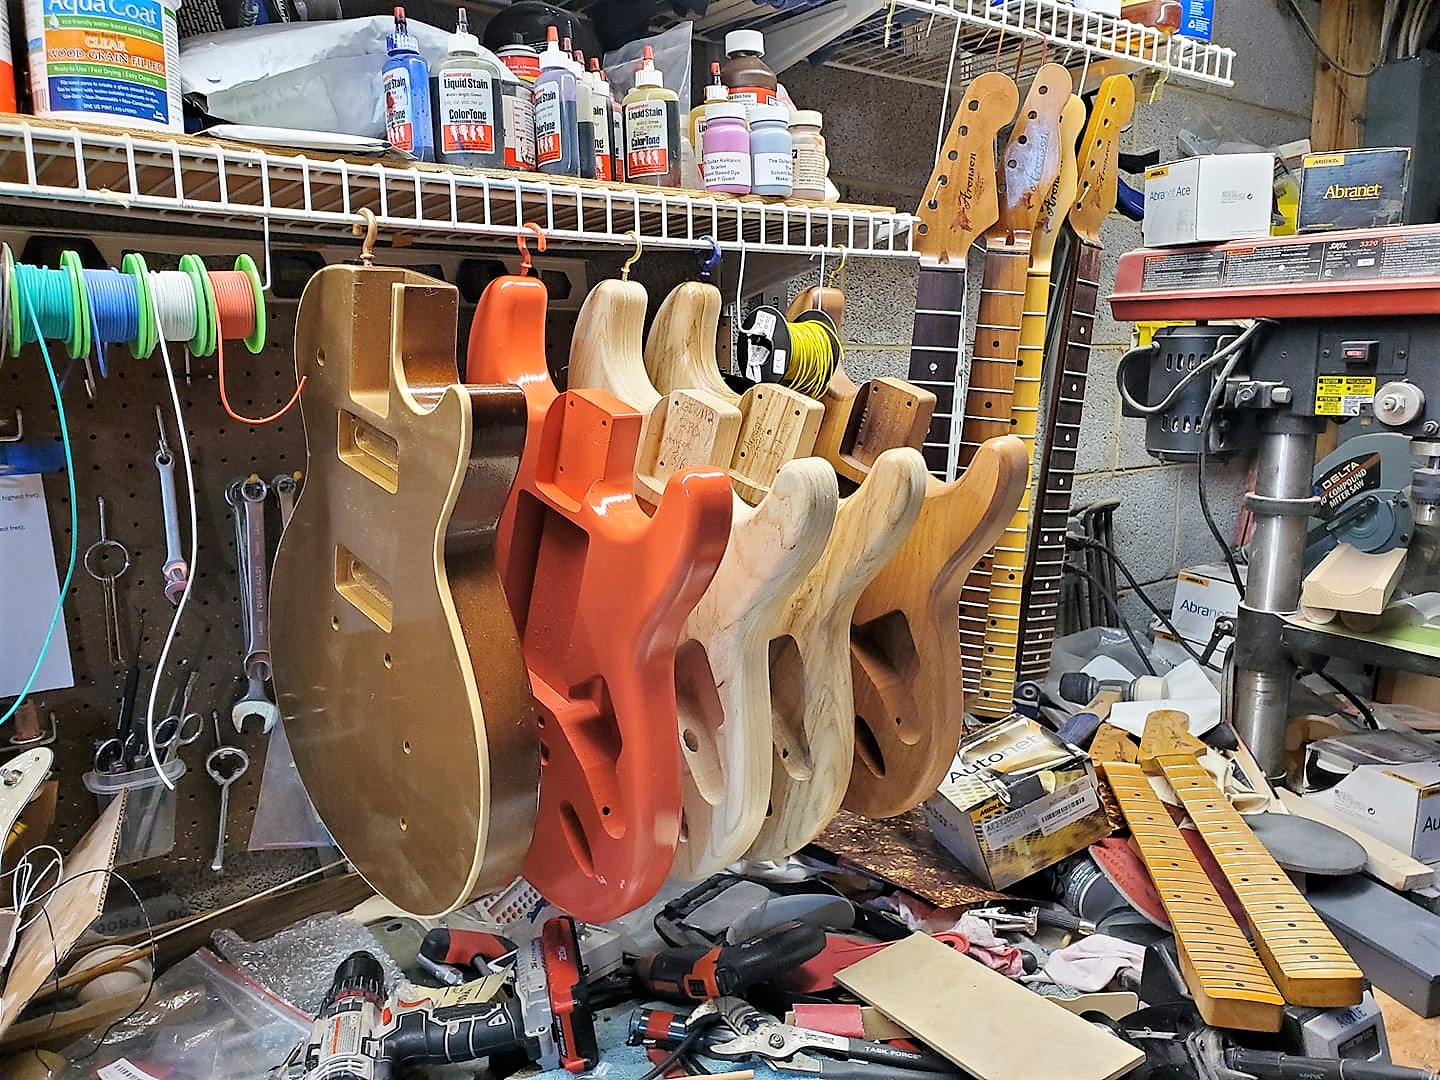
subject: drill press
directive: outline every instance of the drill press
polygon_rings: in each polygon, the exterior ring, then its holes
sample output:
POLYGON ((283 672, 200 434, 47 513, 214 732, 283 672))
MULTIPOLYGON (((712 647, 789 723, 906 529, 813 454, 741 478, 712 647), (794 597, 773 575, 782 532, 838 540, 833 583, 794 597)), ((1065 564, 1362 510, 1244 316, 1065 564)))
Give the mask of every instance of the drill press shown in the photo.
POLYGON ((1246 589, 1237 620, 1231 714, 1239 732, 1270 776, 1282 775, 1290 690, 1296 667, 1282 640, 1282 620, 1298 611, 1307 527, 1321 506, 1312 481, 1317 437, 1328 422, 1354 423, 1409 436, 1413 456, 1410 501, 1417 527, 1440 524, 1440 226, 1414 226, 1235 242, 1215 247, 1134 251, 1121 258, 1111 305, 1116 319, 1127 321, 1195 321, 1198 325, 1161 328, 1151 347, 1133 352, 1121 364, 1119 380, 1127 414, 1147 417, 1146 451, 1163 461, 1189 460, 1256 447, 1260 450, 1255 491, 1246 498, 1255 523, 1246 589))

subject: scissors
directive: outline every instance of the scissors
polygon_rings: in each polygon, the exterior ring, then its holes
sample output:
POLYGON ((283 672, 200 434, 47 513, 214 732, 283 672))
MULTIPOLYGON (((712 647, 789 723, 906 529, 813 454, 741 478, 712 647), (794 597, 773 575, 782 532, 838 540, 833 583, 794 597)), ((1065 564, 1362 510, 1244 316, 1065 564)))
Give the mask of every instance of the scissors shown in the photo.
POLYGON ((177 689, 171 700, 165 716, 155 727, 155 745, 162 764, 168 764, 178 753, 180 748, 195 742, 204 730, 204 721, 202 715, 189 709, 193 689, 199 675, 199 671, 192 671, 182 689, 177 689))
POLYGON ((128 669, 123 686, 121 707, 116 722, 115 735, 105 739, 97 745, 94 758, 94 767, 97 772, 121 772, 143 744, 143 740, 133 729, 134 710, 138 692, 140 673, 140 660, 138 650, 128 669))

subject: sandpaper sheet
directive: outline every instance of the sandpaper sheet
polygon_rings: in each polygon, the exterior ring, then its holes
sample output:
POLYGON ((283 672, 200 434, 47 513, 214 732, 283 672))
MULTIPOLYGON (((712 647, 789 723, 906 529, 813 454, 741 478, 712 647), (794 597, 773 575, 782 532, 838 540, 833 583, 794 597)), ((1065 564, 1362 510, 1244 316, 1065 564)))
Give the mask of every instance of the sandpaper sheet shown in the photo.
POLYGON ((813 844, 814 846, 939 908, 969 907, 1008 898, 1006 894, 983 887, 935 838, 921 810, 916 809, 892 819, 873 820, 842 809, 813 844))

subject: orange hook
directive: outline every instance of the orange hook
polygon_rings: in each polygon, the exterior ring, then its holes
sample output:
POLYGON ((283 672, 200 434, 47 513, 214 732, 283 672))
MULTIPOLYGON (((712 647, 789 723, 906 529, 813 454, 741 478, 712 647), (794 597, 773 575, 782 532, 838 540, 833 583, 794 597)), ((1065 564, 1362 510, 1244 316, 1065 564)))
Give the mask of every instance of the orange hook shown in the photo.
MULTIPOLYGON (((521 275, 530 273, 532 268, 531 257, 526 241, 527 237, 523 231, 516 236, 517 247, 522 256, 519 270, 521 275)), ((532 222, 525 222, 521 229, 532 231, 538 239, 538 250, 543 253, 547 248, 547 241, 545 233, 541 227, 532 222)))

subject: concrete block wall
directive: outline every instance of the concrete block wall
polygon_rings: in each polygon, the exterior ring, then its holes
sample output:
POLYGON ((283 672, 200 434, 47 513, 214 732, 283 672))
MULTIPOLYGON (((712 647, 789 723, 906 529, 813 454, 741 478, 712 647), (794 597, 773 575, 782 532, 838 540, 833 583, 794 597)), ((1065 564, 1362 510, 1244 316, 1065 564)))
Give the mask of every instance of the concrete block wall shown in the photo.
MULTIPOLYGON (((1195 467, 1159 464, 1144 452, 1144 421, 1123 418, 1114 382, 1117 364, 1130 342, 1130 325, 1115 322, 1103 300, 1097 317, 1075 488, 1075 504, 1109 498, 1123 500, 1115 518, 1116 549, 1159 606, 1168 611, 1177 569, 1221 557, 1200 516, 1195 467)), ((1127 149, 1158 148, 1164 158, 1178 156, 1177 133, 1209 122, 1226 139, 1273 146, 1309 136, 1314 57, 1301 30, 1280 0, 1220 0, 1216 19, 1217 39, 1237 49, 1234 88, 1212 90, 1178 82, 1165 85, 1158 101, 1140 104, 1126 138, 1127 149)), ((796 67, 781 75, 798 104, 823 110, 834 175, 844 197, 902 207, 916 206, 932 163, 941 100, 939 92, 827 69, 796 67)), ((850 260, 847 267, 846 367, 857 380, 906 373, 913 320, 914 266, 883 260, 850 260)), ((1212 510, 1223 533, 1229 537, 1248 480, 1249 460, 1207 465, 1207 487, 1212 510)), ((1102 297, 1110 292, 1119 255, 1142 245, 1139 225, 1112 215, 1104 229, 1106 256, 1101 285, 1102 297)), ((1150 616, 1128 590, 1121 593, 1122 610, 1140 628, 1150 616)), ((971 254, 972 326, 982 255, 971 254)), ((791 283, 790 294, 815 280, 813 273, 791 283)), ((1318 3, 1304 0, 1312 24, 1318 20, 1318 3)))

